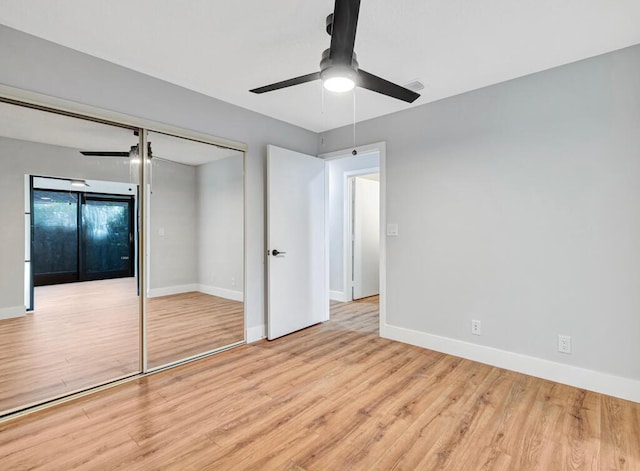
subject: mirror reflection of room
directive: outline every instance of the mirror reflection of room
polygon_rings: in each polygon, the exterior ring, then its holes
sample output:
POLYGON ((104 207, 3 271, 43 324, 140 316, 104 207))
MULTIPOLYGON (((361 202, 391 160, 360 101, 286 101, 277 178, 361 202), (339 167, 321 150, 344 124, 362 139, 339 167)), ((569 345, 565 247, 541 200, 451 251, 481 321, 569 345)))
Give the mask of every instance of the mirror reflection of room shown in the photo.
POLYGON ((3 208, 3 227, 1 232, 0 275, 0 411, 10 411, 134 374, 139 372, 139 302, 136 278, 136 219, 139 166, 132 152, 138 142, 137 131, 0 102, 0 190, 3 208))
POLYGON ((158 367, 242 342, 245 336, 243 299, 244 255, 244 222, 243 174, 244 156, 242 152, 149 131, 148 138, 151 147, 148 247, 147 355, 149 368, 158 367))
POLYGON ((244 313, 244 153, 149 131, 148 188, 141 194, 141 130, 102 123, 0 101, 0 189, 4 221, 0 236, 0 415, 5 414, 152 369, 243 343, 245 338, 244 313), (141 272, 147 275, 146 325, 141 325, 141 272), (146 234, 144 258, 139 253, 141 232, 146 234), (142 232, 142 196, 146 196, 145 227, 142 232), (142 340, 146 337, 147 365, 143 365, 142 340))

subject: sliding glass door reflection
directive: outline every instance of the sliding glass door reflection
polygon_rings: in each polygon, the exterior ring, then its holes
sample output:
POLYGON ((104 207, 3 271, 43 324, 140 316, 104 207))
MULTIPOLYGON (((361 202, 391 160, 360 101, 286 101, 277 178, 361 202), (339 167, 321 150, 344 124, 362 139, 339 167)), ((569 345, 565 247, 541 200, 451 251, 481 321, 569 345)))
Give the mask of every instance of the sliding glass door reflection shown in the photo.
MULTIPOLYGON (((67 191, 33 189, 33 240, 34 282, 35 286, 93 280, 134 276, 134 200, 132 196, 97 194, 67 191)), ((40 177, 38 181, 55 179, 44 179, 40 177)))
POLYGON ((148 236, 147 351, 149 368, 156 368, 244 341, 243 279, 244 251, 243 232, 243 153, 236 151, 149 131, 148 138, 151 149, 148 236))
POLYGON ((82 211, 82 278, 87 280, 110 279, 124 277, 130 277, 134 275, 134 198, 129 196, 125 197, 117 195, 86 195, 83 200, 82 211))
POLYGON ((79 281, 78 264, 78 211, 79 193, 47 190, 33 189, 32 194, 33 203, 32 256, 33 260, 34 282, 36 286, 68 282, 79 281))

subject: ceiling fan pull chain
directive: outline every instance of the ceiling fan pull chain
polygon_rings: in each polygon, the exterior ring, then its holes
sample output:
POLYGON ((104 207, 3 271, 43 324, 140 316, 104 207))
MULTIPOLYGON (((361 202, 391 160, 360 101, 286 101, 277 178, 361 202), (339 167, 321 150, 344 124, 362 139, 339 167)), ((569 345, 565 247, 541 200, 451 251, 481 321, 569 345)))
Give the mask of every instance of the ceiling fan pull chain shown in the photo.
POLYGON ((325 100, 324 87, 321 87, 321 146, 325 145, 324 144, 325 131, 324 122, 325 104, 325 100))
POLYGON ((352 155, 357 155, 356 144, 356 91, 354 87, 353 92, 353 148, 352 155))

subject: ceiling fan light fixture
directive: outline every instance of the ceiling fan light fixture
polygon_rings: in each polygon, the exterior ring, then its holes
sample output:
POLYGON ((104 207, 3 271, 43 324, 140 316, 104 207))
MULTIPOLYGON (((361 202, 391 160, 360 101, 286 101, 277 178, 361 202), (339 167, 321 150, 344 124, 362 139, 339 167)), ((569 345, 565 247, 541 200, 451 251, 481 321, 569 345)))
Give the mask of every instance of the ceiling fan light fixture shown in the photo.
POLYGON ((348 92, 354 88, 356 84, 356 74, 354 70, 344 67, 334 67, 323 70, 321 73, 321 78, 325 89, 331 92, 340 93, 348 92))
POLYGON ((351 78, 345 77, 336 76, 324 80, 323 85, 326 90, 337 93, 343 93, 351 90, 355 87, 355 83, 351 78))
POLYGON ((70 185, 74 187, 87 187, 89 186, 85 180, 70 180, 70 185))
POLYGON ((141 162, 140 155, 139 157, 138 145, 132 145, 130 149, 129 155, 130 161, 130 163, 135 164, 137 164, 141 162))

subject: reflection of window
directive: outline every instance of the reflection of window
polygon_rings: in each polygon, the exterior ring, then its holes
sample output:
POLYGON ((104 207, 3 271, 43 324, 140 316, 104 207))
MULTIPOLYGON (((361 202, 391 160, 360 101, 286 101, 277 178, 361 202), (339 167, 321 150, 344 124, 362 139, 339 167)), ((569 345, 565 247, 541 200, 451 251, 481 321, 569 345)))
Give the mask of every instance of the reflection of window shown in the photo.
POLYGON ((87 198, 82 207, 82 232, 85 245, 85 271, 92 274, 99 273, 109 273, 126 271, 130 264, 130 253, 132 238, 130 238, 130 201, 116 201, 100 199, 92 200, 87 198))
POLYGON ((34 280, 36 286, 47 284, 128 276, 133 276, 133 199, 129 196, 102 195, 76 192, 33 189, 33 246, 34 280))
POLYGON ((97 204, 94 202, 88 202, 83 208, 83 218, 84 230, 91 238, 100 239, 106 238, 110 235, 118 235, 123 232, 128 230, 127 211, 125 204, 117 202, 100 202, 97 204))
POLYGON ((34 226, 33 249, 33 267, 35 275, 69 273, 76 273, 78 268, 78 195, 77 193, 37 190, 33 191, 33 220, 34 226))

